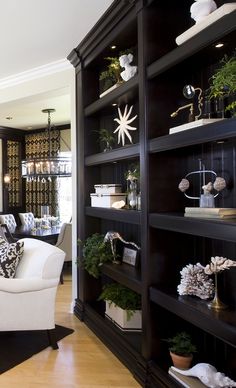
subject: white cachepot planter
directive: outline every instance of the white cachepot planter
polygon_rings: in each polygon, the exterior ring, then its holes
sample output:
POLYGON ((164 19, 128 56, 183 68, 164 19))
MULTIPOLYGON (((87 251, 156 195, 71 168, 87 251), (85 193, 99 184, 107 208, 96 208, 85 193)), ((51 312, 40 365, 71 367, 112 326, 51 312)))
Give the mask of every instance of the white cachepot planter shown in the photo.
POLYGON ((114 304, 115 303, 110 303, 106 301, 106 309, 105 314, 107 318, 108 318, 122 330, 133 331, 140 331, 142 327, 142 315, 141 310, 136 310, 129 320, 127 320, 127 311, 122 309, 114 304))

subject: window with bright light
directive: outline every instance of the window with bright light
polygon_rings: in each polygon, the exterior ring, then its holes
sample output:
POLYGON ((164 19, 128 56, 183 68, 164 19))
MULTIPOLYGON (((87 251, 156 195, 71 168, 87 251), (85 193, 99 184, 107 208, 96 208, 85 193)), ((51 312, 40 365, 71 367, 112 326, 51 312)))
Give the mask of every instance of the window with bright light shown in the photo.
MULTIPOLYGON (((72 178, 70 177, 62 177, 58 178, 58 183, 59 203, 59 215, 61 223, 66 222, 70 222, 72 215, 72 178)), ((71 157, 71 153, 69 152, 61 152, 60 155, 61 156, 71 157)))

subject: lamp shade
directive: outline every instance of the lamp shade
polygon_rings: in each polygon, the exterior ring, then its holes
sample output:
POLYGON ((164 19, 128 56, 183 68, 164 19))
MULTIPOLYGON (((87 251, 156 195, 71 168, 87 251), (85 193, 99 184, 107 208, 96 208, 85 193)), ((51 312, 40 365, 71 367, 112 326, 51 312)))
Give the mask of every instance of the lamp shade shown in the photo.
POLYGON ((22 171, 22 177, 27 179, 29 181, 40 180, 45 183, 45 178, 50 180, 50 177, 67 177, 71 176, 71 159, 72 158, 58 155, 54 156, 51 155, 51 128, 52 130, 51 121, 51 113, 55 111, 55 109, 45 109, 41 112, 48 113, 48 125, 47 129, 48 139, 48 155, 46 156, 31 158, 24 159, 21 163, 22 171))
POLYGON ((28 159, 22 161, 22 177, 29 178, 43 177, 52 176, 71 176, 71 158, 56 156, 57 157, 40 158, 28 159))

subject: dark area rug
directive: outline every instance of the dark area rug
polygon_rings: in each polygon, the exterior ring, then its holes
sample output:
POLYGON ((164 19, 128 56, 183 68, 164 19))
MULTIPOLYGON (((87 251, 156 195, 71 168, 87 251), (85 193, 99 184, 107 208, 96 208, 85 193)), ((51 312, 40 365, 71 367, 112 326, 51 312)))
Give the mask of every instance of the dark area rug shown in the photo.
MULTIPOLYGON (((26 331, 4 332, 0 332, 0 374, 1 374, 21 363, 29 358, 35 354, 43 350, 49 346, 49 342, 47 332, 46 330, 42 331, 26 331)), ((74 332, 74 330, 62 326, 56 325, 56 334, 55 332, 56 340, 58 341, 74 332)), ((59 346, 59 350, 60 352, 60 343, 59 346)), ((58 351, 58 350, 52 350, 53 351, 58 351)))

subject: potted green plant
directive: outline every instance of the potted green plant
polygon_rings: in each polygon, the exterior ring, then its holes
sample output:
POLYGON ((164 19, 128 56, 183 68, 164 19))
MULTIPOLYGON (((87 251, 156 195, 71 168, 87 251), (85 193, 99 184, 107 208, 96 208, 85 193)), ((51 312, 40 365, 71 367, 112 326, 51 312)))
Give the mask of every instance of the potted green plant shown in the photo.
POLYGON ((118 283, 111 283, 105 285, 101 294, 99 297, 99 300, 106 300, 106 310, 105 315, 109 318, 119 327, 124 330, 141 330, 141 296, 132 290, 118 283))
POLYGON ((99 79, 100 81, 104 81, 103 88, 104 91, 111 87, 111 86, 122 83, 122 80, 120 75, 121 71, 121 69, 118 57, 106 57, 105 60, 109 61, 109 63, 107 67, 107 69, 102 72, 101 73, 99 79))
POLYGON ((103 92, 100 96, 101 98, 107 92, 113 89, 111 89, 111 88, 119 86, 123 81, 121 77, 122 67, 121 69, 119 58, 122 55, 132 53, 132 49, 129 49, 122 51, 118 54, 117 58, 116 56, 112 57, 105 57, 104 59, 109 62, 106 70, 102 71, 100 74, 99 80, 102 81, 102 88, 101 88, 103 92))
POLYGON ((99 130, 95 132, 98 132, 99 134, 99 141, 104 148, 104 152, 108 151, 112 149, 112 145, 114 144, 115 140, 115 139, 112 133, 108 130, 103 128, 104 129, 99 129, 99 130))
POLYGON ((183 331, 178 333, 173 337, 164 340, 170 344, 169 350, 174 366, 181 369, 187 369, 190 367, 193 357, 193 353, 196 352, 196 347, 192 342, 191 338, 189 334, 183 331))
POLYGON ((81 240, 78 240, 78 244, 83 244, 83 258, 79 260, 79 264, 82 265, 89 274, 96 278, 99 278, 101 274, 101 268, 104 263, 111 262, 113 261, 113 258, 110 243, 104 241, 104 235, 96 233, 87 238, 84 243, 84 245, 81 240))
POLYGON ((226 97, 228 100, 228 105, 225 107, 225 111, 231 111, 232 115, 235 115, 236 107, 236 56, 235 54, 230 58, 226 55, 222 58, 217 69, 210 79, 209 98, 223 101, 226 97))

